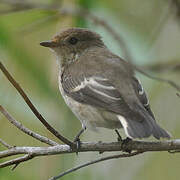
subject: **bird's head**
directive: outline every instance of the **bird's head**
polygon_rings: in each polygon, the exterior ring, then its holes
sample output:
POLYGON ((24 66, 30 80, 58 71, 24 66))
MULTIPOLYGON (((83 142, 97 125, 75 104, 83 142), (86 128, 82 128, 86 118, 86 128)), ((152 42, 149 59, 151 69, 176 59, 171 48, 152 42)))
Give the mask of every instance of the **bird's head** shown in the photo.
POLYGON ((101 39, 100 35, 87 29, 81 28, 70 28, 61 32, 55 36, 49 41, 44 41, 39 44, 42 45, 42 46, 51 48, 56 54, 62 65, 71 63, 71 62, 76 60, 80 55, 88 49, 90 48, 99 47, 103 47, 105 46, 102 40, 101 39))

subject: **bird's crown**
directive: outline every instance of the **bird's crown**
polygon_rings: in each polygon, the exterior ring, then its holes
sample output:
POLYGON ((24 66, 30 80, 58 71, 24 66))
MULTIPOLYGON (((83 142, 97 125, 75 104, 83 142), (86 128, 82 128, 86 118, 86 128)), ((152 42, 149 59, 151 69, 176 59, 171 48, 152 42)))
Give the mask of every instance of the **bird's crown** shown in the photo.
POLYGON ((57 47, 63 45, 75 45, 78 41, 81 42, 86 42, 99 45, 103 45, 103 43, 100 35, 87 29, 83 28, 70 28, 65 30, 64 30, 59 33, 53 37, 50 41, 46 41, 39 43, 43 46, 48 47, 54 48, 52 47, 57 47))

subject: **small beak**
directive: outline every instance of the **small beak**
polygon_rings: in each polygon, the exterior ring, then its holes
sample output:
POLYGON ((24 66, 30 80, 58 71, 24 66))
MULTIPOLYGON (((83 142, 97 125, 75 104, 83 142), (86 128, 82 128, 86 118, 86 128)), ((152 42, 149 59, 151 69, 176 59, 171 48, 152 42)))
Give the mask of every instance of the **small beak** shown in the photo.
POLYGON ((54 42, 50 40, 49 41, 45 41, 41 42, 40 43, 41 46, 53 48, 53 47, 57 47, 58 45, 58 43, 56 42, 54 42))

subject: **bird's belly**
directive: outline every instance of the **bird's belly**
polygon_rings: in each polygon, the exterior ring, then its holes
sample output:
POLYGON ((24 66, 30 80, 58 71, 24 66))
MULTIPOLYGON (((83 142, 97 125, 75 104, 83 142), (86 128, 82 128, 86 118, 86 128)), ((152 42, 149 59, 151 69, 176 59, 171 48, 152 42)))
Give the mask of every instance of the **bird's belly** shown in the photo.
POLYGON ((76 101, 71 98, 66 96, 64 99, 65 99, 66 104, 70 107, 72 111, 81 122, 83 128, 85 127, 89 128, 93 130, 96 130, 97 127, 101 127, 108 126, 107 123, 102 116, 98 111, 97 109, 92 107, 93 106, 82 104, 76 101))

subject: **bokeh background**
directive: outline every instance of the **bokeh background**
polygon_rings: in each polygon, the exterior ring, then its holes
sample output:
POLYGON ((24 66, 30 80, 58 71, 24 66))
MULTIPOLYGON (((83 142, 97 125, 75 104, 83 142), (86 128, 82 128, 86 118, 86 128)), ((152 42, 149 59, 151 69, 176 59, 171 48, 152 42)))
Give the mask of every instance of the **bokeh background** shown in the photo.
MULTIPOLYGON (((176 0, 171 1, 165 0, 100 0, 28 0, 0 0, 0 59, 23 88, 39 111, 48 121, 52 125, 61 133, 65 136, 72 140, 82 126, 65 104, 58 90, 57 78, 58 76, 58 69, 55 57, 48 49, 40 46, 39 42, 50 39, 54 34, 67 27, 87 27, 94 31, 100 33, 108 47, 115 53, 124 58, 123 49, 107 30, 101 25, 95 23, 90 19, 84 19, 84 16, 76 16, 70 13, 80 7, 86 8, 94 15, 103 20, 113 28, 126 43, 129 52, 133 58, 133 62, 141 67, 147 72, 155 76, 172 80, 180 85, 180 1, 176 0), (62 14, 64 9, 71 14, 68 15, 62 14)), ((62 178, 62 180, 95 180, 102 179, 107 180, 111 179, 134 180, 150 180, 155 179, 162 180, 177 180, 179 176, 180 158, 180 154, 170 154, 167 152, 156 152, 152 153, 147 153, 135 157, 108 161, 90 166, 70 174, 62 178)), ((0 170, 0 180, 19 180, 23 179, 30 180, 34 179, 45 180, 81 163, 101 157, 109 154, 87 153, 79 153, 78 157, 74 154, 40 157, 21 164, 13 171, 8 167, 0 170)), ((152 109, 158 122, 173 135, 173 138, 179 138, 180 134, 180 99, 176 94, 176 90, 165 83, 150 79, 143 75, 137 73, 137 76, 140 78, 149 97, 152 109)), ((50 138, 56 140, 42 125, 28 108, 24 101, 0 71, 0 104, 6 108, 17 120, 32 130, 50 138)), ((19 131, 13 126, 0 114, 0 138, 12 145, 21 146, 44 146, 44 145, 19 131)), ((81 141, 115 141, 117 137, 112 130, 101 129, 98 134, 87 130, 81 137, 81 141)), ((0 151, 5 149, 0 145, 0 151)), ((124 137, 124 131, 121 132, 124 137)))

